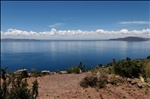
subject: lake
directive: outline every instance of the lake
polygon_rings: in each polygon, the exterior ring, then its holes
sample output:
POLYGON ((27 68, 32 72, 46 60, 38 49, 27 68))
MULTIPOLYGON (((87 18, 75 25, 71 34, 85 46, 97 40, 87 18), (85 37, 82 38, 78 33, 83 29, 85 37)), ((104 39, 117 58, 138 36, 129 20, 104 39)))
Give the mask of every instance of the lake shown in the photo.
POLYGON ((4 41, 6 42, 1 42, 1 67, 9 66, 8 71, 14 71, 20 69, 23 67, 29 70, 34 67, 37 70, 48 70, 52 71, 59 70, 65 70, 69 67, 78 65, 80 61, 85 65, 89 67, 93 66, 94 67, 101 63, 101 64, 105 64, 112 61, 113 58, 116 58, 117 60, 122 59, 126 59, 124 58, 129 57, 132 59, 142 58, 146 58, 150 53, 150 41, 136 42, 116 41, 11 41, 8 42, 4 41))

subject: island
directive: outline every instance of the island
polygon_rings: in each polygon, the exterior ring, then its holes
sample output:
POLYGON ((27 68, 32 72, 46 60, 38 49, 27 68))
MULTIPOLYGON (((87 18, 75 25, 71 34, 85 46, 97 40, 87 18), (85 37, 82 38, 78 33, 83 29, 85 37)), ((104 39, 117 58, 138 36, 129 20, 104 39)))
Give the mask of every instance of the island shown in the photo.
POLYGON ((145 41, 150 40, 148 38, 136 37, 126 37, 124 38, 120 38, 110 39, 108 40, 119 41, 145 41))

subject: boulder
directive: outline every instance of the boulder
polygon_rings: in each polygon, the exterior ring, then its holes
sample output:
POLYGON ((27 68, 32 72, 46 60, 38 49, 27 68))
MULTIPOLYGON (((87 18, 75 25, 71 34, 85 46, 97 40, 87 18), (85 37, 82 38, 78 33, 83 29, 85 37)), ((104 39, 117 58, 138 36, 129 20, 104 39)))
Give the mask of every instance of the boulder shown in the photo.
POLYGON ((133 85, 137 84, 138 83, 134 80, 132 80, 131 83, 133 85))
POLYGON ((60 71, 60 74, 67 74, 67 71, 60 71))
POLYGON ((44 70, 40 72, 45 75, 46 74, 50 74, 50 71, 48 70, 44 70))
POLYGON ((141 76, 140 75, 140 80, 143 82, 145 82, 144 78, 141 76))
POLYGON ((131 83, 132 80, 129 78, 127 78, 127 82, 131 83))
POLYGON ((82 71, 80 68, 80 73, 81 75, 82 71))
POLYGON ((140 83, 137 83, 137 85, 140 89, 141 88, 144 86, 140 83))
POLYGON ((25 69, 21 69, 14 72, 15 77, 18 77, 22 75, 23 78, 25 78, 29 76, 27 70, 25 69))

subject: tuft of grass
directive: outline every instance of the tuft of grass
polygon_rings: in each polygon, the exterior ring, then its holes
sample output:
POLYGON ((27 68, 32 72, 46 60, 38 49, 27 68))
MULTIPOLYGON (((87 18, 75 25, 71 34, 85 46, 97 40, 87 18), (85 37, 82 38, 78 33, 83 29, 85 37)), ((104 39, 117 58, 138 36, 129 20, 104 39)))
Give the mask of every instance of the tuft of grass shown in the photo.
POLYGON ((89 98, 91 98, 90 94, 88 97, 89 98))
POLYGON ((124 99, 126 99, 126 96, 123 96, 124 99))
POLYGON ((55 97, 54 95, 54 99, 57 99, 56 95, 55 97))
POLYGON ((100 98, 103 99, 104 99, 102 95, 103 94, 100 94, 100 98))
POLYGON ((129 91, 128 94, 131 94, 129 91))

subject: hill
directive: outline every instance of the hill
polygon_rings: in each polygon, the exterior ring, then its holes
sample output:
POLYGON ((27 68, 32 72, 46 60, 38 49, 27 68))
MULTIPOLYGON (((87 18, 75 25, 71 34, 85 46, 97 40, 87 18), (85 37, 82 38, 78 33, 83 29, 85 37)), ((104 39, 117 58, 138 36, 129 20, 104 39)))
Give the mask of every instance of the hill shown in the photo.
POLYGON ((119 41, 145 41, 150 40, 148 38, 136 37, 124 37, 126 38, 122 38, 110 39, 108 40, 119 41))
POLYGON ((1 39, 1 41, 37 41, 37 39, 20 39, 8 38, 3 38, 5 39, 1 39))

